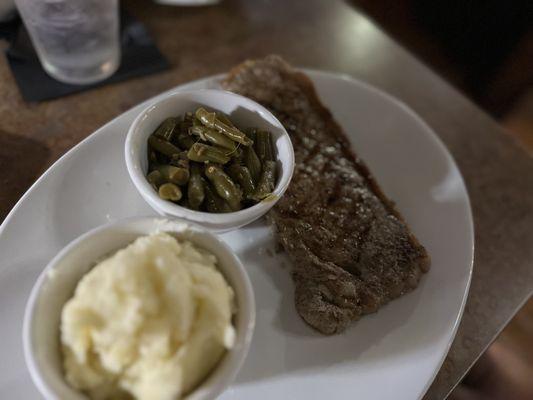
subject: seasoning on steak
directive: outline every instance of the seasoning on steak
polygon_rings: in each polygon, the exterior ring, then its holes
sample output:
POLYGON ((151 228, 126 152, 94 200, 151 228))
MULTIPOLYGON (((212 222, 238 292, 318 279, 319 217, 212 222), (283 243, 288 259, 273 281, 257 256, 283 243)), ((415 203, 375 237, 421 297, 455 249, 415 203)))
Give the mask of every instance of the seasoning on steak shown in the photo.
POLYGON ((265 106, 282 122, 290 136, 294 147, 296 162, 294 174, 288 190, 268 216, 277 229, 278 238, 293 264, 296 310, 308 324, 325 334, 338 333, 363 315, 374 312, 389 301, 416 288, 422 274, 429 269, 430 259, 426 251, 410 231, 402 217, 382 192, 361 160, 353 154, 348 140, 330 113, 321 103, 309 78, 304 74, 293 69, 278 56, 269 56, 262 60, 247 61, 233 69, 222 83, 224 88, 251 98, 265 106))

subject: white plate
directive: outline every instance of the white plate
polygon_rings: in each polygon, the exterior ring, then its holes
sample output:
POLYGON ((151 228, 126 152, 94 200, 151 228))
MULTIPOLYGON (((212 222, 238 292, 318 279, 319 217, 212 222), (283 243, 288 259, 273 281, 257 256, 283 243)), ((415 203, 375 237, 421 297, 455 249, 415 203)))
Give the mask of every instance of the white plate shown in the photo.
MULTIPOLYGON (((289 263, 282 254, 270 255, 274 245, 271 233, 262 220, 222 237, 237 253, 248 270, 255 290, 257 305, 257 326, 249 355, 233 386, 222 395, 221 399, 306 399, 418 399, 426 391, 443 361, 456 331, 468 291, 473 261, 473 227, 468 195, 457 167, 437 136, 409 109, 386 94, 347 77, 328 73, 308 71, 321 97, 348 134, 357 152, 367 163, 388 196, 393 199, 416 235, 425 246, 432 258, 432 268, 415 291, 389 304, 378 312, 354 324, 343 334, 330 337, 321 336, 308 327, 295 312, 289 263)), ((53 256, 72 239, 92 228, 109 221, 124 217, 155 214, 134 189, 127 173, 123 156, 124 139, 130 123, 151 99, 111 121, 62 157, 32 186, 6 218, 0 229, 0 399, 39 399, 23 361, 21 333, 23 310, 29 292, 39 273, 53 256)), ((177 89, 217 88, 217 76, 185 85, 177 89)))

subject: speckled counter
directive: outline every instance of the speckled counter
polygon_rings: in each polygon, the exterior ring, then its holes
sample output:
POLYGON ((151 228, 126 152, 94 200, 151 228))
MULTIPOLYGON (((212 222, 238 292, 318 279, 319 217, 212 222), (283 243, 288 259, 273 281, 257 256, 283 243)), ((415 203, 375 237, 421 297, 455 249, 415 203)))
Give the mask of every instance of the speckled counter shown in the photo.
POLYGON ((224 71, 246 58, 278 53, 296 65, 347 73, 372 84, 401 99, 416 111, 438 134, 450 150, 462 172, 471 198, 476 234, 475 267, 466 310, 448 357, 425 398, 441 399, 446 396, 529 296, 533 287, 533 162, 491 118, 398 45, 347 2, 314 0, 289 2, 280 0, 264 1, 223 1, 221 5, 202 8, 170 8, 139 0, 123 2, 124 6, 145 23, 162 51, 170 60, 172 67, 169 71, 112 85, 64 98, 39 104, 27 104, 21 98, 4 58, 0 57, 0 220, 4 218, 29 185, 59 156, 104 123, 143 100, 183 82, 224 71))

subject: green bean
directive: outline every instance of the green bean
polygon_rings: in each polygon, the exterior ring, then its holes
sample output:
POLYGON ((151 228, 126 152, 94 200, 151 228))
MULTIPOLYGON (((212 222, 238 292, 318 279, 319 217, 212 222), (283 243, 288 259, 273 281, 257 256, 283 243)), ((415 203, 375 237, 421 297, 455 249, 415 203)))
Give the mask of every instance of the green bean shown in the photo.
POLYGON ((201 174, 201 169, 198 164, 192 163, 190 171, 191 172, 188 187, 188 193, 187 191, 188 202, 191 208, 198 210, 203 202, 205 197, 205 192, 204 183, 201 174))
POLYGON ((217 119, 221 121, 223 123, 231 127, 235 128, 235 126, 228 117, 227 115, 221 112, 215 112, 217 119))
POLYGON ((169 165, 160 165, 156 166, 156 170, 160 172, 164 180, 167 182, 173 183, 181 186, 187 183, 189 179, 189 172, 187 169, 173 166, 169 165))
POLYGON ((177 138, 177 141, 180 147, 181 147, 188 150, 194 145, 195 141, 188 133, 180 133, 177 138))
POLYGON ((243 163, 248 169, 255 183, 258 183, 261 173, 262 167, 261 162, 255 151, 253 147, 245 147, 243 150, 243 163))
POLYGON ((179 134, 183 134, 188 135, 188 131, 189 129, 192 125, 192 120, 181 120, 179 124, 179 134))
POLYGON ((232 140, 242 144, 245 146, 249 146, 253 144, 253 141, 249 138, 242 132, 236 128, 228 125, 222 122, 216 117, 216 113, 210 113, 202 108, 198 108, 195 115, 204 125, 210 128, 213 128, 232 139, 232 140))
POLYGON ((166 141, 170 142, 172 139, 176 130, 178 124, 176 118, 171 117, 164 120, 154 132, 153 135, 154 135, 166 141))
POLYGON ((200 162, 207 162, 209 161, 218 163, 223 164, 227 163, 230 159, 225 153, 223 149, 199 143, 195 143, 188 151, 187 156, 190 160, 200 162))
POLYGON ((160 171, 156 170, 153 170, 155 171, 151 171, 147 176, 147 179, 150 184, 157 190, 160 185, 164 183, 164 178, 160 171))
POLYGON ((263 170, 260 178, 256 188, 251 198, 257 201, 261 201, 270 195, 274 189, 275 185, 276 173, 276 162, 267 160, 263 165, 263 170))
POLYGON ((158 137, 153 135, 148 138, 148 142, 151 147, 158 152, 169 157, 170 157, 174 154, 179 153, 181 150, 173 144, 158 137))
POLYGON ((199 119, 194 116, 191 121, 191 125, 192 127, 205 126, 199 119))
POLYGON ((186 112, 184 115, 183 119, 184 121, 188 121, 191 122, 193 120, 194 116, 195 115, 191 112, 186 112))
POLYGON ((235 163, 242 165, 243 161, 243 147, 237 147, 235 150, 229 153, 226 154, 231 157, 235 163))
POLYGON ((231 212, 232 210, 227 202, 217 194, 213 187, 208 183, 204 181, 205 195, 205 207, 208 212, 217 213, 224 213, 231 212))
POLYGON ((206 126, 210 128, 214 128, 216 119, 216 113, 214 112, 211 113, 204 109, 204 108, 201 107, 197 109, 194 116, 206 126))
POLYGON ((256 140, 257 128, 249 128, 244 131, 244 132, 248 138, 249 137, 255 143, 256 140))
POLYGON ((170 165, 182 168, 189 169, 189 159, 187 158, 187 154, 186 150, 174 155, 171 158, 169 163, 170 165))
POLYGON ((176 202, 180 200, 182 197, 182 193, 179 187, 172 183, 165 183, 159 187, 158 193, 160 197, 164 200, 168 200, 176 202))
POLYGON ((242 193, 232 180, 223 170, 221 166, 214 164, 208 164, 205 169, 205 175, 213 185, 218 195, 227 201, 233 211, 239 210, 241 207, 242 193))
POLYGON ((232 164, 232 165, 228 167, 227 171, 230 177, 240 185, 244 192, 246 198, 251 198, 255 190, 255 185, 249 170, 246 166, 236 164, 232 164))
POLYGON ((271 139, 271 135, 268 131, 260 130, 256 133, 255 149, 257 154, 262 163, 266 161, 274 161, 273 155, 271 139))
POLYGON ((233 152, 236 148, 236 143, 229 138, 223 134, 214 129, 211 129, 204 126, 193 126, 189 129, 189 133, 198 136, 203 140, 227 149, 233 152))

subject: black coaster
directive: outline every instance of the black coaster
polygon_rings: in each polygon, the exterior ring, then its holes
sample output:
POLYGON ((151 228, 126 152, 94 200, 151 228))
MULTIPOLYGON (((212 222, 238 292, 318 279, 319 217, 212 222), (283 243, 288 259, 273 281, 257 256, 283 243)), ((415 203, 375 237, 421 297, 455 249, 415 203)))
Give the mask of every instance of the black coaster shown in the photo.
POLYGON ((60 97, 139 76, 155 73, 169 68, 169 63, 156 46, 142 23, 126 13, 121 12, 121 64, 116 73, 104 81, 88 85, 76 85, 59 82, 48 75, 41 66, 28 34, 21 20, 17 17, 7 22, 0 23, 0 36, 9 41, 10 46, 5 53, 12 72, 23 98, 27 101, 41 101, 60 97))

